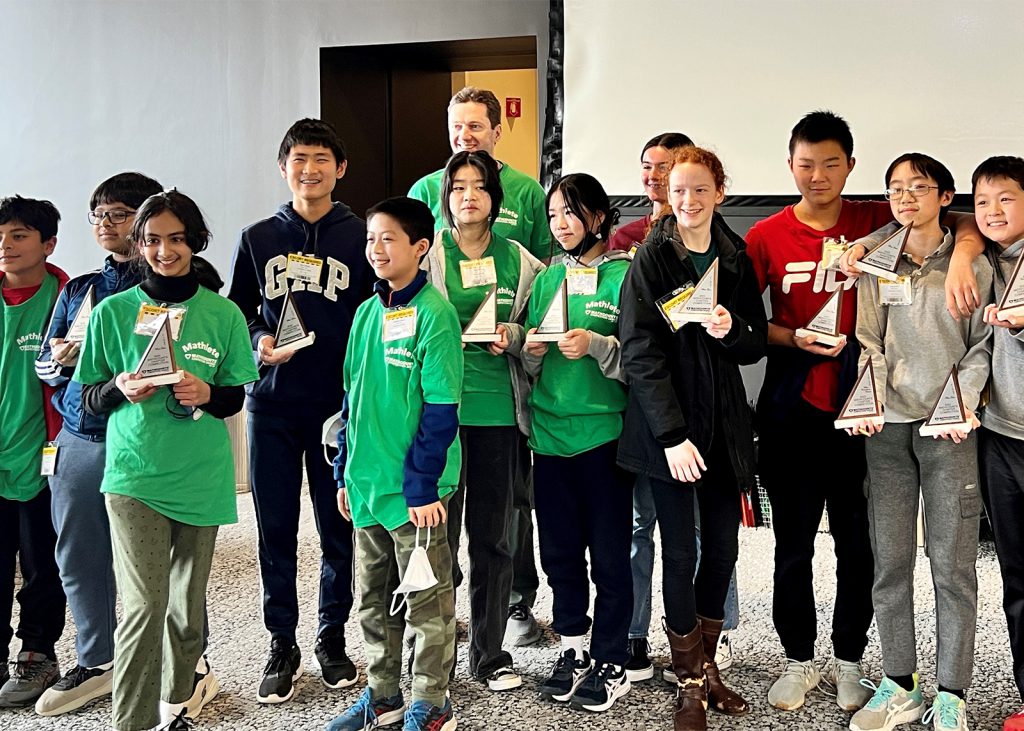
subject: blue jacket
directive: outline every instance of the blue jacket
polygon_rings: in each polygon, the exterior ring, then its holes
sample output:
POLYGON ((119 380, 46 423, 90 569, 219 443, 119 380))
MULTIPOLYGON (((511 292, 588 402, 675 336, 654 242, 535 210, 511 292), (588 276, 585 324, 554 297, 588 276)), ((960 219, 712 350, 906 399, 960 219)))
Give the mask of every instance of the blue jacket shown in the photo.
POLYGON ((303 419, 310 418, 321 420, 340 410, 343 394, 342 379, 344 358, 353 317, 358 306, 370 295, 374 276, 365 255, 366 239, 365 222, 343 204, 336 202, 331 210, 315 223, 308 223, 296 213, 290 203, 283 204, 274 216, 251 225, 242 231, 234 257, 230 287, 227 297, 237 305, 247 320, 254 351, 261 337, 276 333, 286 288, 290 287, 298 310, 307 328, 317 334, 313 345, 296 351, 290 360, 277 366, 260 365, 260 380, 247 386, 247 408, 251 411, 303 419), (319 284, 310 284, 285 278, 288 253, 302 253, 319 257, 323 262, 319 284))
POLYGON ((106 429, 106 417, 91 415, 83 409, 81 399, 82 384, 70 380, 75 368, 62 366, 53 360, 49 341, 54 338, 64 338, 82 305, 89 286, 93 287, 96 304, 111 295, 130 289, 141 281, 143 270, 137 262, 115 262, 112 257, 107 257, 102 268, 71 279, 58 297, 35 367, 38 377, 44 382, 57 389, 52 398, 53 405, 62 416, 64 429, 78 437, 98 441, 104 440, 106 429))

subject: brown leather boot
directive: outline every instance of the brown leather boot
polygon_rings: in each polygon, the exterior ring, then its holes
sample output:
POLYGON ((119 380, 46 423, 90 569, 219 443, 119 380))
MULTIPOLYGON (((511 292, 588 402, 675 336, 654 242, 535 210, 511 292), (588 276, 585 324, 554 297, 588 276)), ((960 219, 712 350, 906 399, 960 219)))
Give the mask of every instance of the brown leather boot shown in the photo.
POLYGON ((706 731, 707 727, 706 711, 708 705, 704 672, 704 651, 702 642, 700 622, 686 635, 681 636, 674 633, 665 625, 671 650, 672 664, 678 680, 677 693, 673 717, 674 731, 706 731))
POLYGON ((749 712, 749 705, 740 695, 727 687, 722 681, 715 659, 719 637, 722 630, 724 620, 712 620, 698 616, 698 621, 702 637, 704 660, 703 666, 707 684, 707 696, 710 707, 717 711, 728 715, 739 716, 749 712))

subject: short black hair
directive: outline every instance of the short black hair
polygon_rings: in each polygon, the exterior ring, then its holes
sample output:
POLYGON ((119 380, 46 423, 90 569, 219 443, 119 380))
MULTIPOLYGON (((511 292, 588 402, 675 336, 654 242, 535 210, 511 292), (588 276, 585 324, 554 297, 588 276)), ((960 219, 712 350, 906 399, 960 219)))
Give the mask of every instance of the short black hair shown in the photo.
POLYGON ((566 206, 584 225, 589 230, 592 220, 599 214, 604 214, 604 219, 599 227, 598 238, 608 240, 612 227, 618 222, 620 215, 619 210, 611 206, 610 200, 599 180, 586 173, 572 173, 563 176, 553 184, 546 197, 545 208, 549 208, 552 195, 557 191, 561 193, 566 206))
POLYGON ((982 162, 975 170, 972 176, 972 196, 976 190, 978 182, 982 180, 992 180, 998 178, 1007 178, 1016 182, 1024 190, 1024 159, 1016 156, 993 156, 982 162))
MULTIPOLYGON (((945 165, 933 158, 925 154, 916 152, 902 154, 890 163, 885 174, 885 187, 889 187, 892 176, 896 168, 903 163, 909 163, 912 170, 920 175, 932 178, 938 187, 937 192, 939 196, 946 192, 955 193, 955 185, 953 175, 945 165)), ((940 211, 940 222, 945 215, 950 206, 943 206, 940 211)))
POLYGON ((284 165, 293 147, 297 145, 304 145, 321 146, 331 150, 338 166, 347 160, 346 150, 343 142, 334 126, 327 122, 318 119, 304 118, 295 122, 286 133, 280 145, 277 160, 279 165, 284 165))
POLYGON ((440 205, 443 217, 451 228, 457 228, 449 203, 454 183, 453 176, 461 167, 470 166, 482 176, 485 192, 490 196, 491 209, 488 215, 490 226, 493 226, 500 212, 503 196, 503 190, 500 180, 500 170, 495 160, 485 151, 461 151, 454 154, 447 163, 442 176, 440 205))
POLYGON ((413 244, 422 239, 432 243, 434 233, 435 219, 429 207, 421 201, 404 196, 398 196, 383 200, 367 209, 365 217, 368 224, 374 215, 383 214, 394 218, 413 244))
POLYGON ((816 110, 804 116, 792 129, 789 144, 789 153, 791 158, 797 144, 802 142, 812 144, 828 141, 835 141, 841 146, 849 161, 853 156, 853 137, 848 123, 840 116, 829 110, 816 110))
POLYGON ((181 221, 185 229, 186 242, 194 253, 199 253, 207 248, 211 235, 210 231, 198 206, 191 198, 175 189, 153 195, 145 200, 136 213, 131 238, 132 242, 137 245, 143 241, 146 223, 152 218, 165 212, 170 212, 181 221))
POLYGON ((51 201, 26 198, 18 195, 0 199, 0 225, 16 221, 31 229, 38 231, 43 242, 47 241, 57 235, 59 221, 61 217, 57 209, 51 201))
POLYGON ((137 210, 146 199, 162 191, 162 186, 155 180, 137 172, 123 172, 110 177, 99 184, 90 197, 90 210, 95 210, 98 205, 121 202, 133 209, 137 210))
POLYGON ((682 133, 676 132, 666 132, 649 139, 642 149, 640 158, 643 162, 643 155, 650 149, 654 147, 661 147, 667 150, 674 150, 682 147, 695 145, 689 136, 682 133))

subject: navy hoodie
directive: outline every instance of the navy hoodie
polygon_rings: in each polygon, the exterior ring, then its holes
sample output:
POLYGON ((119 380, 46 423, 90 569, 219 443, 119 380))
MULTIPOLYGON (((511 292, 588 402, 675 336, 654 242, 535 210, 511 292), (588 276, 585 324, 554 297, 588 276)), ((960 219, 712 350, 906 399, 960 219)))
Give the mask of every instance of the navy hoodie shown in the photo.
POLYGON ((276 366, 260 365, 260 380, 246 387, 249 411, 295 417, 324 419, 340 410, 343 396, 342 375, 344 358, 353 317, 358 306, 371 294, 374 276, 365 255, 366 237, 365 222, 343 204, 336 202, 328 213, 313 224, 298 216, 290 203, 282 204, 275 215, 243 229, 235 254, 228 297, 235 303, 246 318, 254 349, 263 335, 275 335, 286 289, 290 286, 297 308, 307 328, 316 333, 314 344, 295 352, 289 361, 276 366), (319 285, 285 278, 288 253, 315 255, 323 261, 319 285))

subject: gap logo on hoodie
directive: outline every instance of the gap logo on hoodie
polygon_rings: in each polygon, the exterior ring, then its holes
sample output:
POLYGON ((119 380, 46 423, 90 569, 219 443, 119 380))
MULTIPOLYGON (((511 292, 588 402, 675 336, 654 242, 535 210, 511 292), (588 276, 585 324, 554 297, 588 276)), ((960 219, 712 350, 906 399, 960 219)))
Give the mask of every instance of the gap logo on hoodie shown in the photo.
MULTIPOLYGON (((293 280, 290 285, 292 292, 309 291, 315 293, 321 293, 332 302, 336 302, 338 298, 338 292, 349 288, 350 272, 347 265, 329 256, 325 259, 326 281, 324 285, 293 280)), ((287 256, 279 255, 269 259, 265 266, 266 296, 268 300, 284 296, 290 282, 286 276, 287 256)))

